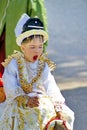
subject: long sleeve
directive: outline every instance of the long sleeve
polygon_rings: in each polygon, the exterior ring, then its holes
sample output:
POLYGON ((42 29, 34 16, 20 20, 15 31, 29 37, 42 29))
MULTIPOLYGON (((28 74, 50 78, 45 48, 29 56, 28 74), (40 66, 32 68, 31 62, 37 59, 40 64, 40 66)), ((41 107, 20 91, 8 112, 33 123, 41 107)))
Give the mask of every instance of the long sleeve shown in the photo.
POLYGON ((13 59, 5 68, 5 70, 3 76, 4 90, 5 88, 6 97, 7 101, 11 101, 18 96, 22 94, 24 94, 22 90, 18 81, 19 80, 18 77, 18 72, 17 67, 16 60, 13 59))
POLYGON ((62 95, 59 88, 56 83, 54 77, 51 73, 49 68, 46 64, 46 68, 44 74, 45 80, 44 78, 44 83, 47 94, 51 99, 54 105, 56 110, 60 111, 61 108, 65 101, 65 99, 62 95))

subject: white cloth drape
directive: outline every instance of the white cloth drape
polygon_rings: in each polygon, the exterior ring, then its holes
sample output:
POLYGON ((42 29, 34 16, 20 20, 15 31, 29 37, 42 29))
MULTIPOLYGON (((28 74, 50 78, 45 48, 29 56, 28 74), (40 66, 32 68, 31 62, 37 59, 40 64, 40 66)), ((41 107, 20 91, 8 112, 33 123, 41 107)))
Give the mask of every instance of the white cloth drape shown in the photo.
MULTIPOLYGON (((45 67, 43 71, 42 75, 39 81, 32 86, 33 88, 32 93, 26 94, 26 95, 31 96, 37 96, 39 97, 40 105, 39 107, 31 108, 27 107, 23 108, 21 108, 17 106, 17 102, 14 99, 18 96, 25 95, 21 87, 20 86, 18 70, 17 63, 15 59, 12 59, 10 63, 5 67, 5 70, 3 76, 4 87, 6 95, 6 99, 5 106, 6 106, 3 111, 3 112, 0 116, 0 130, 12 130, 12 126, 14 129, 15 130, 43 130, 45 126, 50 119, 56 115, 56 113, 54 107, 56 101, 59 105, 60 106, 56 107, 56 111, 60 111, 60 107, 62 107, 62 109, 61 109, 63 112, 65 117, 69 123, 73 125, 74 118, 74 114, 72 110, 68 108, 65 104, 65 100, 60 91, 58 87, 52 74, 51 73, 49 68, 47 64, 45 62, 45 67)), ((24 66, 24 72, 23 72, 28 82, 30 82, 30 76, 32 75, 33 77, 36 76, 38 68, 38 61, 37 61, 34 63, 30 63, 25 61, 24 66), (28 72, 29 68, 30 68, 32 72, 28 72)), ((1 110, 1 106, 0 108, 1 110)))

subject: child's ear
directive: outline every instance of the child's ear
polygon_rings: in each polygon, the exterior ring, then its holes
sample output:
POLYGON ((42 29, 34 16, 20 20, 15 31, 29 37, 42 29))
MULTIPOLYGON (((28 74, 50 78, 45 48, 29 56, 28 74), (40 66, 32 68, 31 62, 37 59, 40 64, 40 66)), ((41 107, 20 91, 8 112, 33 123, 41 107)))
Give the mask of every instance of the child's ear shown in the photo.
POLYGON ((22 52, 24 52, 24 48, 25 48, 22 44, 20 47, 22 52))

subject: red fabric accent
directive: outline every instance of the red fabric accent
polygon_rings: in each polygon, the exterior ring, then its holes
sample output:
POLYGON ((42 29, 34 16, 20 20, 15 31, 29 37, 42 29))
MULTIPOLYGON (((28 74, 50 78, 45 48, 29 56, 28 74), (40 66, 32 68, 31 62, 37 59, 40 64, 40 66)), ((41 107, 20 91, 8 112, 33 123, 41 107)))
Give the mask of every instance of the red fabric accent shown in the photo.
POLYGON ((2 78, 2 73, 0 73, 0 87, 4 86, 3 85, 2 78))
POLYGON ((52 118, 50 121, 49 120, 45 127, 45 130, 47 130, 50 123, 54 120, 59 120, 59 118, 57 117, 52 118))
MULTIPOLYGON (((45 130, 47 130, 50 123, 54 120, 60 120, 60 118, 56 117, 53 118, 49 121, 48 122, 45 127, 45 130)), ((63 125, 65 129, 68 130, 67 126, 66 125, 66 121, 63 121, 62 127, 63 125)))
MULTIPOLYGON (((4 28, 2 33, 0 37, 0 77, 1 79, 4 71, 4 68, 1 63, 4 61, 5 57, 5 28, 4 28)), ((3 84, 0 78, 0 87, 4 86, 3 85, 3 84)))
POLYGON ((66 127, 66 121, 63 121, 63 125, 66 129, 67 130, 69 129, 66 127))

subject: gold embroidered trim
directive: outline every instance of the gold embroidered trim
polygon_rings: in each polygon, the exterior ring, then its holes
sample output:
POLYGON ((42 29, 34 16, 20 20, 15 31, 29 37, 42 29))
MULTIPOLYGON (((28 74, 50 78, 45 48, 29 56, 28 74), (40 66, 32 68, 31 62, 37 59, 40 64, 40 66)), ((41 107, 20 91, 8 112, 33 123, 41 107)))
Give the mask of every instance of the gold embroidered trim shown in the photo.
POLYGON ((29 97, 25 95, 21 96, 19 96, 14 99, 17 101, 19 107, 26 107, 26 105, 28 101, 29 97))
MULTIPOLYGON (((20 52, 15 50, 13 54, 10 56, 8 56, 7 60, 6 58, 4 62, 2 62, 2 64, 4 67, 8 65, 13 58, 16 58, 20 56, 22 56, 24 55, 20 52)), ((46 57, 47 55, 47 53, 43 55, 40 57, 40 60, 47 63, 50 68, 51 71, 54 71, 56 67, 56 64, 48 58, 46 57)))
POLYGON ((42 55, 39 60, 39 64, 37 72, 38 72, 36 77, 34 77, 30 83, 27 83, 29 82, 24 79, 23 68, 24 68, 23 65, 24 61, 24 57, 22 53, 18 51, 14 51, 14 52, 11 56, 7 56, 9 57, 5 60, 6 61, 2 63, 3 66, 7 66, 12 59, 15 58, 17 60, 19 73, 21 87, 26 94, 30 93, 32 90, 32 85, 40 79, 42 72, 44 68, 44 63, 47 62, 48 66, 49 66, 51 71, 53 71, 55 69, 56 65, 57 64, 53 64, 55 63, 50 60, 51 59, 46 58, 46 54, 42 55))
POLYGON ((43 31, 45 30, 40 30, 32 29, 34 30, 30 30, 23 33, 18 36, 16 40, 17 44, 20 46, 23 39, 32 35, 32 34, 35 35, 39 35, 39 34, 44 36, 44 41, 45 43, 48 39, 48 35, 47 32, 43 31))
POLYGON ((40 60, 47 63, 51 71, 54 71, 56 68, 56 64, 48 58, 47 57, 47 53, 43 54, 40 58, 40 60))
POLYGON ((14 50, 14 53, 6 58, 4 62, 1 63, 4 67, 8 65, 13 58, 17 58, 21 56, 23 56, 23 54, 21 52, 14 50))
POLYGON ((39 60, 39 66, 37 72, 38 72, 36 78, 35 76, 29 84, 25 79, 24 81, 23 70, 22 64, 23 60, 24 59, 18 58, 17 60, 19 72, 20 82, 22 88, 25 93, 27 94, 31 92, 32 92, 32 85, 40 79, 42 72, 44 68, 44 62, 43 62, 39 60))

